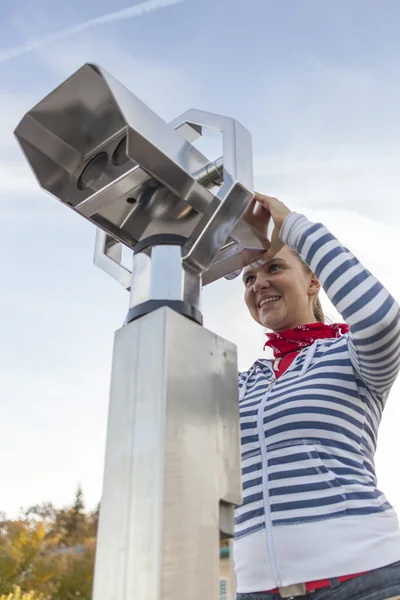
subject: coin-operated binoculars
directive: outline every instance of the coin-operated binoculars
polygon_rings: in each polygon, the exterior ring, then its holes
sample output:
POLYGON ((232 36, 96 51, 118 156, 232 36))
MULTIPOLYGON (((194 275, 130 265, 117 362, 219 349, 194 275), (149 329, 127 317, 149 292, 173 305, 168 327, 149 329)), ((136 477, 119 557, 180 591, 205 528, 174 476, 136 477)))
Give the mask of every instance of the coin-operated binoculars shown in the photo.
POLYGON ((41 187, 97 226, 95 263, 130 289, 130 305, 123 327, 115 334, 103 490, 100 512, 93 597, 98 600, 218 600, 219 540, 233 536, 233 507, 241 502, 241 491, 236 347, 202 327, 200 300, 202 286, 222 277, 234 277, 244 265, 261 257, 268 243, 240 218, 253 196, 251 135, 234 119, 192 109, 168 125, 99 66, 86 64, 26 114, 14 133, 41 187), (223 138, 223 157, 211 163, 192 143, 205 128, 220 130, 223 138), (121 265, 122 245, 133 250, 132 272, 121 265))

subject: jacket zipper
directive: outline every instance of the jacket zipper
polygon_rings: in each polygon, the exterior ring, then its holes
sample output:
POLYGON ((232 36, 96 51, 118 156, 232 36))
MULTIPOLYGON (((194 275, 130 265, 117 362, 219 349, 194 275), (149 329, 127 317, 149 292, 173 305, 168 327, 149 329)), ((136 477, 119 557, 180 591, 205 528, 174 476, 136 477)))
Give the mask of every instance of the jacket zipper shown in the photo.
POLYGON ((274 551, 272 531, 272 519, 269 502, 268 471, 268 461, 265 436, 263 421, 264 411, 268 394, 277 379, 273 379, 270 383, 264 395, 264 397, 260 405, 257 417, 257 428, 261 451, 262 463, 262 479, 263 499, 266 530, 267 546, 271 568, 276 587, 280 587, 281 583, 280 576, 274 551))
MULTIPOLYGON (((262 466, 262 480, 263 498, 266 532, 268 554, 271 568, 276 587, 281 587, 281 579, 274 550, 273 541, 272 517, 270 508, 268 480, 269 476, 267 451, 263 421, 265 406, 268 398, 268 394, 276 381, 275 376, 268 386, 258 411, 257 418, 257 430, 261 450, 262 466)), ((303 375, 312 359, 315 349, 312 345, 307 351, 303 367, 300 376, 303 375)), ((286 373, 291 370, 298 357, 296 357, 285 373, 281 378, 283 378, 286 373)))

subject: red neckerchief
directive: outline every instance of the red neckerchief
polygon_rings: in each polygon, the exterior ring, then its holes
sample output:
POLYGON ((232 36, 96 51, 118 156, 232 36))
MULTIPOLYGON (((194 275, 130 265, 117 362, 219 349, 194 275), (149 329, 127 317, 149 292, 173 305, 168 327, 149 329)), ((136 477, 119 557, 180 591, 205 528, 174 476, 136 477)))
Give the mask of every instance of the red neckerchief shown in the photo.
POLYGON ((289 329, 274 333, 267 333, 266 336, 269 340, 265 343, 264 350, 267 346, 272 348, 274 354, 274 358, 279 358, 291 352, 297 351, 312 344, 318 339, 338 338, 349 331, 348 325, 344 323, 337 323, 329 325, 322 323, 313 323, 299 326, 293 329, 289 329))

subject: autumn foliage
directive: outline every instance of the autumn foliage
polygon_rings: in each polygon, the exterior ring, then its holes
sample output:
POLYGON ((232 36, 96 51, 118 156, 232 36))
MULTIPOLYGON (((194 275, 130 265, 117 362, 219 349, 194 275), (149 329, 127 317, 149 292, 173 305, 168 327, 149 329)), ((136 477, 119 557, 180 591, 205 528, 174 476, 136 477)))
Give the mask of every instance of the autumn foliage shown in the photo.
POLYGON ((91 512, 85 511, 82 495, 82 490, 78 488, 73 505, 62 509, 55 509, 51 503, 32 507, 22 512, 18 519, 10 520, 4 516, 0 518, 0 600, 70 600, 78 598, 82 600, 90 600, 93 576, 95 547, 98 519, 98 510, 91 512))

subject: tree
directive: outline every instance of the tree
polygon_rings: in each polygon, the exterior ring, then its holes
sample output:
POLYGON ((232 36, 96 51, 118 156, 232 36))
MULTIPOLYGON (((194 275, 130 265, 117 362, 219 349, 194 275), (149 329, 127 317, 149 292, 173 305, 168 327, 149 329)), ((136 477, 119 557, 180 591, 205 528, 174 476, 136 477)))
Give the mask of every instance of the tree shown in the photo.
POLYGON ((22 512, 17 520, 0 519, 0 600, 72 600, 78 597, 82 600, 90 600, 91 596, 98 517, 98 509, 85 513, 82 488, 78 486, 72 506, 56 509, 49 502, 33 506, 22 512))
POLYGON ((74 503, 71 509, 66 512, 66 517, 65 529, 66 529, 64 542, 68 546, 74 546, 80 542, 84 536, 84 528, 85 522, 83 492, 81 487, 79 484, 76 491, 74 503))
POLYGON ((14 521, 8 520, 2 522, 0 532, 0 593, 12 593, 14 586, 18 586, 24 591, 30 591, 32 587, 32 580, 39 586, 50 579, 53 573, 53 560, 46 560, 45 526, 40 522, 19 519, 14 521))
POLYGON ((0 600, 46 600, 46 597, 41 594, 38 594, 33 591, 24 592, 17 586, 15 586, 12 592, 6 595, 4 594, 0 596, 0 600))
POLYGON ((95 553, 95 540, 88 540, 79 550, 70 548, 68 553, 63 555, 63 567, 60 571, 56 579, 56 590, 52 596, 52 600, 73 600, 78 597, 82 600, 91 600, 91 596, 93 580, 94 563, 95 553))

